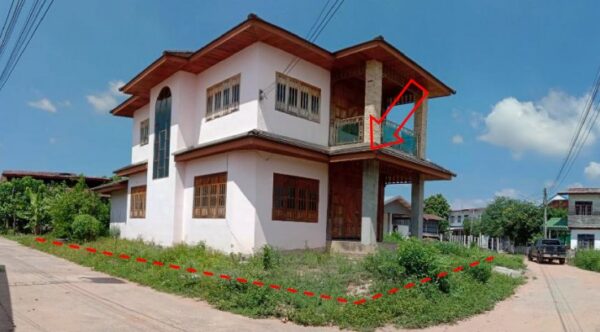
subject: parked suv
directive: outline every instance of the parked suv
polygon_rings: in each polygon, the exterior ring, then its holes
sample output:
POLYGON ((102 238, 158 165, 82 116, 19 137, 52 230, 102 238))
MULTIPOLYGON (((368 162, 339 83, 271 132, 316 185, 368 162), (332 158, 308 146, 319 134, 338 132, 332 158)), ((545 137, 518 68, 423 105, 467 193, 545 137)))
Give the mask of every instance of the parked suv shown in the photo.
POLYGON ((566 246, 562 245, 559 240, 553 239, 538 239, 534 244, 529 247, 528 255, 528 259, 532 261, 534 257, 539 264, 546 261, 551 262, 556 259, 558 260, 560 264, 564 264, 566 257, 566 246))

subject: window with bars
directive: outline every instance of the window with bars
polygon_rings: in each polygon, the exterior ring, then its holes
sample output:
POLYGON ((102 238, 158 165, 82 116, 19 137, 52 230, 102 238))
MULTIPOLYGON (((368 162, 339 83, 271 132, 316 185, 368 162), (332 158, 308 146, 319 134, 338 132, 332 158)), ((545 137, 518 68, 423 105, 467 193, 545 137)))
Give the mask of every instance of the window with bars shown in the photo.
POLYGON ((148 144, 149 140, 149 119, 147 119, 140 122, 140 145, 144 145, 148 144))
POLYGON ((575 204, 575 214, 578 215, 592 215, 592 202, 590 201, 576 201, 575 204))
POLYGON ((240 81, 241 75, 238 74, 212 86, 207 89, 207 100, 206 117, 207 121, 230 113, 239 110, 240 94, 240 81))
POLYGON ((165 87, 161 91, 156 102, 155 109, 154 149, 153 154, 153 179, 168 177, 169 173, 169 162, 170 140, 171 108, 171 93, 169 88, 165 87))
POLYGON ((146 186, 145 185, 141 186, 137 186, 130 189, 130 218, 145 218, 146 202, 146 186))
POLYGON ((320 98, 321 90, 318 88, 278 72, 276 74, 276 94, 275 109, 287 113, 313 121, 320 122, 320 98))
POLYGON ((308 222, 318 222, 319 188, 319 182, 318 180, 299 177, 280 174, 274 174, 273 187, 273 199, 272 220, 308 222))
POLYGON ((225 218, 226 206, 226 195, 227 173, 220 173, 195 177, 194 185, 194 193, 193 218, 225 218))

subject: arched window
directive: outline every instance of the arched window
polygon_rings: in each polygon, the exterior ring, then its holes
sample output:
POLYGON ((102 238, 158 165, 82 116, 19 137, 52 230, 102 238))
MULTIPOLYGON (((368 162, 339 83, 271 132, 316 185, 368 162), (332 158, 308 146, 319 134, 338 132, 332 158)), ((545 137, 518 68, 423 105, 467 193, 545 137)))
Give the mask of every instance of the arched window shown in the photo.
POLYGON ((169 87, 164 87, 160 92, 156 102, 155 109, 154 145, 153 162, 153 179, 168 177, 169 173, 170 136, 171 110, 171 93, 169 87))

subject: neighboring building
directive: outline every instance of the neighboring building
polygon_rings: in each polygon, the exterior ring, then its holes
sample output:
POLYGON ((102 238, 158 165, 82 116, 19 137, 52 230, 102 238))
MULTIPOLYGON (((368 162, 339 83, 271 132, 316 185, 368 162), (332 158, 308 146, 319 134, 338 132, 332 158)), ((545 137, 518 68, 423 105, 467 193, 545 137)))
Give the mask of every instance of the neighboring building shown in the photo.
MULTIPOLYGON (((99 189, 112 195, 112 208, 126 210, 113 214, 112 226, 120 227, 123 237, 150 240, 162 245, 203 242, 210 247, 226 252, 250 253, 267 244, 284 249, 325 247, 330 240, 350 240, 371 246, 383 238, 383 196, 385 184, 412 184, 412 215, 414 235, 422 235, 424 181, 449 180, 456 174, 426 159, 428 99, 414 112, 414 128, 401 130, 405 143, 376 150, 370 150, 371 116, 378 116, 410 79, 414 79, 429 91, 429 98, 450 96, 453 90, 381 37, 332 52, 250 14, 246 20, 195 52, 167 51, 120 90, 132 96, 110 112, 114 115, 132 118, 131 164, 116 171, 118 175, 128 177, 127 183, 99 189)), ((372 127, 376 144, 393 134, 397 124, 386 122, 372 127)), ((420 90, 411 88, 397 104, 412 103, 421 98, 420 90)))
POLYGON ((465 220, 480 220, 482 215, 486 208, 472 208, 468 209, 452 210, 449 216, 449 227, 452 234, 457 235, 464 235, 464 230, 463 226, 465 220))
POLYGON ((568 224, 571 234, 571 249, 584 248, 589 248, 600 249, 600 188, 570 188, 567 193, 568 195, 568 224))
MULTIPOLYGON (((48 183, 59 183, 63 182, 69 186, 74 186, 80 179, 82 175, 73 173, 57 172, 42 172, 34 171, 12 170, 6 170, 1 173, 0 181, 9 181, 20 178, 29 177, 48 183)), ((91 188, 110 182, 111 179, 103 177, 95 177, 83 176, 84 179, 88 187, 91 188)))
MULTIPOLYGON (((412 215, 411 206, 402 196, 397 196, 386 201, 384 209, 384 233, 389 234, 396 232, 405 236, 411 236, 410 228, 412 215)), ((440 234, 439 229, 439 223, 444 220, 444 219, 436 215, 430 214, 423 214, 423 223, 422 225, 423 237, 438 238, 440 234)))
POLYGON ((548 206, 554 208, 563 209, 567 209, 568 207, 568 198, 563 195, 557 194, 551 198, 548 202, 548 206))
POLYGON ((570 246, 570 230, 568 226, 568 222, 567 218, 554 217, 547 220, 546 227, 548 234, 548 238, 555 239, 559 239, 564 245, 570 246))

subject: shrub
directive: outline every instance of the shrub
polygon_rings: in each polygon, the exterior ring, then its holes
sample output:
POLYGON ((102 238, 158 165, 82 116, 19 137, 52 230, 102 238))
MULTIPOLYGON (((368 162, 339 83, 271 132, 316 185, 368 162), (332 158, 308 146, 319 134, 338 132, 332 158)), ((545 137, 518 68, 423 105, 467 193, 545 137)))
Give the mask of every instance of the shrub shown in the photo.
POLYGON ((585 249, 583 250, 577 250, 574 259, 574 264, 578 267, 584 269, 593 271, 600 272, 600 251, 594 250, 585 249))
POLYGON ((467 273, 476 280, 480 282, 485 283, 489 280, 492 274, 492 267, 488 264, 480 264, 473 267, 470 267, 467 269, 467 273))
POLYGON ((397 261, 399 265, 403 267, 407 275, 423 277, 432 275, 440 267, 436 260, 437 254, 436 250, 432 245, 428 245, 418 240, 412 238, 405 241, 402 241, 399 246, 397 252, 397 261))
POLYGON ((276 266, 279 260, 279 256, 277 252, 271 247, 267 245, 262 248, 261 255, 262 266, 264 270, 269 270, 276 266))
POLYGON ((397 232, 393 232, 390 234, 385 234, 384 237, 383 242, 388 243, 397 243, 403 240, 403 236, 401 233, 397 232))
POLYGON ((109 228, 109 236, 113 238, 119 238, 120 236, 120 228, 114 226, 109 228))
POLYGON ((75 217, 71 227, 72 238, 78 241, 92 241, 102 234, 103 230, 103 227, 100 221, 99 221, 94 217, 90 215, 82 214, 75 217))
POLYGON ((398 282, 403 280, 405 275, 405 268, 398 263, 397 253, 393 251, 384 249, 377 250, 377 252, 366 257, 364 263, 364 268, 373 274, 377 279, 382 280, 398 282))

